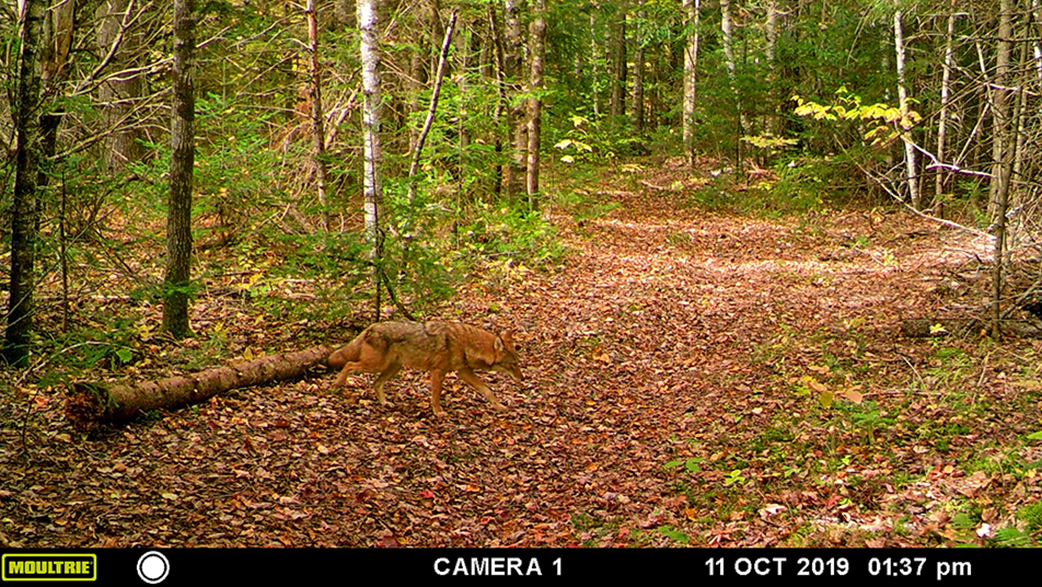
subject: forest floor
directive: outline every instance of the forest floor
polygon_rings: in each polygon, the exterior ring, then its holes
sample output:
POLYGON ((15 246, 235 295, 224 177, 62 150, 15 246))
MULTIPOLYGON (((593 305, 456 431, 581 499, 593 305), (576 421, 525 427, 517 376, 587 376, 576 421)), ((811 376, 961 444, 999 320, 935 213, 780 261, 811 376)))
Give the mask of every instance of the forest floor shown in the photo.
MULTIPOLYGON (((708 211, 684 196, 686 174, 663 168, 610 179, 593 195, 603 213, 591 218, 558 213, 554 221, 571 254, 538 272, 519 265, 467 284, 436 316, 515 332, 526 377, 521 384, 498 374, 482 375, 510 410, 500 414, 452 375, 446 380, 445 417, 432 416, 423 373, 404 371, 386 386, 392 408, 380 408, 370 389, 371 375, 355 376, 345 390, 331 390, 333 375, 319 372, 303 381, 229 391, 203 404, 85 435, 63 420, 63 386, 29 386, 17 372, 4 372, 0 410, 0 547, 228 546, 352 547, 729 546, 855 546, 1040 545, 1042 442, 1027 437, 1040 431, 1040 341, 1012 338, 996 344, 976 330, 925 337, 904 336, 901 320, 981 317, 987 294, 986 244, 911 215, 879 209, 827 210, 771 219, 708 211)), ((180 345, 207 345, 207 327, 223 320, 226 336, 259 340, 306 329, 311 341, 339 344, 351 336, 343 327, 279 325, 244 306, 231 310, 214 301, 192 319, 201 338, 180 345)), ((151 360, 124 374, 146 379, 175 343, 162 343, 151 360)), ((284 351, 308 346, 286 334, 284 351)))

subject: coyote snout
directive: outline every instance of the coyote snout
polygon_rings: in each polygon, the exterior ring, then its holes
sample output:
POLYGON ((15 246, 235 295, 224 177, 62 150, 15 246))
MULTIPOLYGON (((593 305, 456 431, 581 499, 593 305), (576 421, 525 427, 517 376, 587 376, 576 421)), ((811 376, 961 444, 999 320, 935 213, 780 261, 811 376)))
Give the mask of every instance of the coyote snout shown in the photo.
POLYGON ((482 393, 497 411, 507 411, 506 407, 497 400, 492 391, 473 371, 478 370, 493 370, 509 373, 517 382, 523 379, 511 333, 507 331, 497 335, 477 327, 455 322, 382 322, 370 326, 347 345, 331 354, 327 361, 330 367, 341 370, 333 385, 338 388, 344 384, 348 375, 354 372, 380 373, 373 385, 381 405, 387 405, 382 386, 403 367, 429 371, 431 389, 430 401, 433 412, 439 416, 445 414, 439 403, 444 375, 455 371, 467 383, 482 393))

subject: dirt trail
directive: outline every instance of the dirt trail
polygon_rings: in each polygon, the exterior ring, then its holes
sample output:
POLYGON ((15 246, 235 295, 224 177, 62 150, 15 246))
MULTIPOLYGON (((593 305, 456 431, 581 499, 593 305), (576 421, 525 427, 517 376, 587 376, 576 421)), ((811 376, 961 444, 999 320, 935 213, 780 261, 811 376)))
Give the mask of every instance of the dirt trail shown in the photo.
MULTIPOLYGON (((418 373, 403 373, 386 386, 394 409, 381 409, 368 392, 369 380, 358 376, 346 394, 328 389, 333 376, 276 387, 238 390, 201 407, 133 425, 87 443, 59 431, 38 451, 31 468, 12 467, 14 450, 6 450, 4 467, 15 471, 0 492, 0 517, 19 521, 0 530, 0 543, 57 546, 517 546, 725 544, 783 545, 792 531, 821 519, 884 523, 884 489, 838 503, 840 492, 806 477, 802 454, 791 454, 792 478, 767 456, 823 432, 790 424, 816 401, 793 390, 800 377, 823 373, 828 355, 875 371, 876 383, 906 378, 917 351, 897 351, 894 330, 901 313, 921 315, 941 305, 930 293, 946 259, 937 233, 892 217, 881 222, 865 211, 774 221, 722 216, 675 205, 676 197, 653 190, 605 196, 620 205, 612 213, 583 223, 562 222, 562 233, 574 253, 551 273, 516 272, 512 277, 464 290, 442 316, 517 330, 527 381, 523 386, 496 375, 484 375, 511 412, 495 415, 476 392, 449 378, 443 404, 449 416, 440 420, 429 414, 425 379, 418 373), (776 506, 797 513, 783 523, 758 513, 776 506)), ((883 471, 909 455, 874 464, 883 471)), ((887 393, 883 388, 860 388, 867 395, 887 393)))

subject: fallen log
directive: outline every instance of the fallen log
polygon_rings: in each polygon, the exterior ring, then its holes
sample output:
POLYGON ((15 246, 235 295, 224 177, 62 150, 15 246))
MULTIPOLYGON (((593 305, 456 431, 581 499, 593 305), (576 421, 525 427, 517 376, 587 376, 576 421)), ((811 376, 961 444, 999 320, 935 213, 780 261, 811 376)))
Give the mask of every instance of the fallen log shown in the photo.
MULTIPOLYGON (((911 338, 933 338, 951 336, 962 338, 968 338, 974 336, 989 336, 990 328, 983 320, 972 318, 939 318, 933 319, 927 318, 903 319, 900 325, 900 331, 903 336, 911 338)), ((1007 321, 1002 326, 1003 333, 1022 338, 1042 338, 1042 330, 1032 325, 1017 321, 1007 321)))
POLYGON ((235 365, 211 369, 193 374, 128 385, 110 385, 87 382, 75 382, 65 405, 66 418, 78 429, 93 429, 103 423, 110 424, 125 422, 144 412, 160 409, 170 410, 201 402, 228 390, 303 377, 307 370, 317 366, 327 366, 326 359, 333 350, 323 345, 302 351, 268 356, 235 365))

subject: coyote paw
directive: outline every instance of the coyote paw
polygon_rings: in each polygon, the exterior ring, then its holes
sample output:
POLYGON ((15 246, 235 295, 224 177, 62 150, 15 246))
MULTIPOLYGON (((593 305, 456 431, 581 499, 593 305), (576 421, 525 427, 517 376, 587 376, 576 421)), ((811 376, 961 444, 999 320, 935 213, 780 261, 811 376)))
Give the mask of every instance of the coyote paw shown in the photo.
POLYGON ((509 410, 509 408, 504 405, 500 403, 495 403, 497 404, 493 404, 493 407, 496 411, 501 412, 505 412, 509 410))

